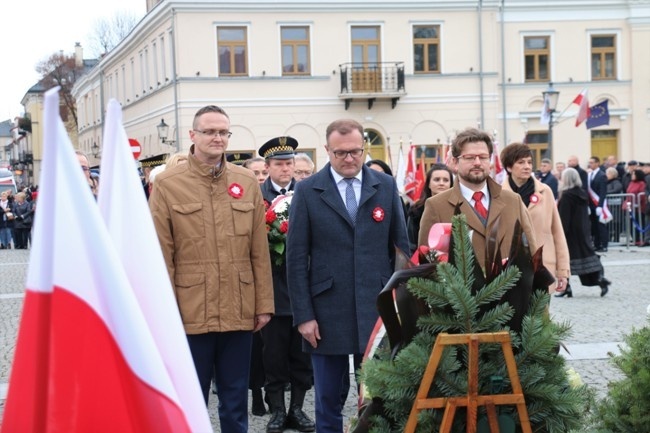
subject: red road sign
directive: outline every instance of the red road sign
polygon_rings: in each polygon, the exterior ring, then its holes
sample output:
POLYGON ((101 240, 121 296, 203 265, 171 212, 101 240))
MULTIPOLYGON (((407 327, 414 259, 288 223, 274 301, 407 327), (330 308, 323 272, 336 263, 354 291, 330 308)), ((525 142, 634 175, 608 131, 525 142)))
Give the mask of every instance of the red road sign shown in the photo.
POLYGON ((141 146, 139 142, 135 139, 129 138, 129 142, 134 159, 137 160, 139 157, 141 153, 141 146))

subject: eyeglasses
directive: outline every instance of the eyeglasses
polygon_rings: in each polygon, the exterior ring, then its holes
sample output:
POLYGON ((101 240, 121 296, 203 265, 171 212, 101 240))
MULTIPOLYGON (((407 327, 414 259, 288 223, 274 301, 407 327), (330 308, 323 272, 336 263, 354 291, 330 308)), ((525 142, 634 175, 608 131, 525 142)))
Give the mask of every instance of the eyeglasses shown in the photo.
POLYGON ((195 128, 194 132, 198 133, 207 137, 215 138, 218 136, 223 139, 230 138, 232 134, 233 133, 227 130, 218 130, 220 131, 212 130, 196 130, 195 128))
POLYGON ((365 150, 361 149, 353 149, 355 150, 347 151, 338 150, 336 151, 332 151, 332 152, 337 159, 343 159, 347 158, 348 155, 352 156, 353 158, 357 158, 361 156, 365 150))
POLYGON ((465 155, 461 155, 457 158, 466 162, 473 162, 478 158, 482 163, 486 162, 490 160, 490 155, 484 154, 475 155, 471 154, 467 154, 465 155))
POLYGON ((294 173, 295 176, 304 176, 309 175, 313 172, 311 171, 310 171, 304 170, 306 171, 300 170, 295 170, 294 173))

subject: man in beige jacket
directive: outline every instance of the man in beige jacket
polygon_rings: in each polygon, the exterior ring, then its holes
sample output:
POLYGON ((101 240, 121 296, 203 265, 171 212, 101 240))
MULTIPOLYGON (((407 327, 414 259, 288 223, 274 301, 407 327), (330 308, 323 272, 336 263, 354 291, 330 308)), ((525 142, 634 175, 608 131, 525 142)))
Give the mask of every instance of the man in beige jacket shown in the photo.
POLYGON ((252 334, 266 325, 274 312, 274 303, 263 199, 258 183, 251 171, 227 162, 224 154, 231 134, 229 117, 222 108, 207 105, 196 113, 190 134, 192 141, 187 163, 167 170, 158 175, 150 200, 150 207, 189 343, 200 384, 207 404, 210 381, 214 371, 219 401, 219 414, 221 431, 244 433, 248 431, 248 380, 252 334))

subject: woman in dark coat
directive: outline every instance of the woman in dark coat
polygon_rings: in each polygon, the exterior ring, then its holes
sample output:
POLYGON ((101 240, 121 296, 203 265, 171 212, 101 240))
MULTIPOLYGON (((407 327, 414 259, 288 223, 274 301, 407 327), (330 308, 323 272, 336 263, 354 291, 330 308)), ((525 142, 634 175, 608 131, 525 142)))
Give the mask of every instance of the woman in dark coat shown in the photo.
POLYGON ((30 202, 25 201, 26 196, 25 192, 21 192, 16 194, 13 208, 13 212, 15 216, 14 225, 15 234, 14 245, 16 249, 27 249, 30 238, 30 234, 33 220, 33 208, 30 202))
MULTIPOLYGON (((601 297, 606 295, 611 282, 604 277, 604 271, 599 256, 595 253, 591 239, 588 198, 586 191, 582 187, 582 182, 577 171, 572 168, 568 168, 563 171, 561 179, 560 196, 558 204, 558 210, 569 249, 571 274, 579 276, 582 286, 599 286, 601 290, 601 297)), ((572 289, 568 283, 566 290, 555 295, 557 297, 567 296, 572 298, 572 289)))
POLYGON ((421 194, 418 200, 411 205, 407 214, 407 231, 411 250, 415 251, 417 247, 419 232, 421 218, 424 210, 424 203, 430 197, 447 190, 453 186, 453 175, 450 169, 445 164, 433 164, 427 173, 424 186, 421 194))

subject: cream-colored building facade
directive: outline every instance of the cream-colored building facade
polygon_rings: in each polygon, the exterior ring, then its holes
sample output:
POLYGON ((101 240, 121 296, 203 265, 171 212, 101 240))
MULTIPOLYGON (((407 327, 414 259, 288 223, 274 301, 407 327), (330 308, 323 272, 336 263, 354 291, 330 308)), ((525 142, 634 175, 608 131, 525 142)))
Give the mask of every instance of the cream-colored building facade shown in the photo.
POLYGON ((255 0, 240 1, 148 0, 148 13, 126 39, 103 58, 95 68, 79 80, 73 92, 77 100, 79 119, 79 147, 91 154, 93 143, 102 147, 103 110, 111 97, 121 102, 126 133, 142 145, 141 160, 176 151, 186 152, 191 144, 188 133, 195 111, 208 104, 221 105, 230 115, 233 133, 228 151, 253 154, 267 139, 284 134, 297 138, 301 149, 312 154, 319 168, 328 160, 324 148, 326 126, 335 119, 346 117, 358 120, 366 128, 371 155, 395 165, 400 147, 406 153, 411 143, 432 163, 440 156, 440 150, 458 131, 473 125, 494 133, 501 144, 525 139, 534 149, 537 164, 548 147, 548 126, 541 122, 543 94, 551 82, 560 95, 552 127, 552 155, 556 161, 565 161, 569 155, 578 155, 583 166, 592 154, 604 157, 612 153, 622 160, 650 160, 650 0, 479 1, 255 0), (574 126, 578 107, 570 102, 586 88, 591 105, 609 99, 610 124, 587 130, 584 125, 574 126), (157 126, 162 120, 171 127, 165 144, 159 139, 157 126))

